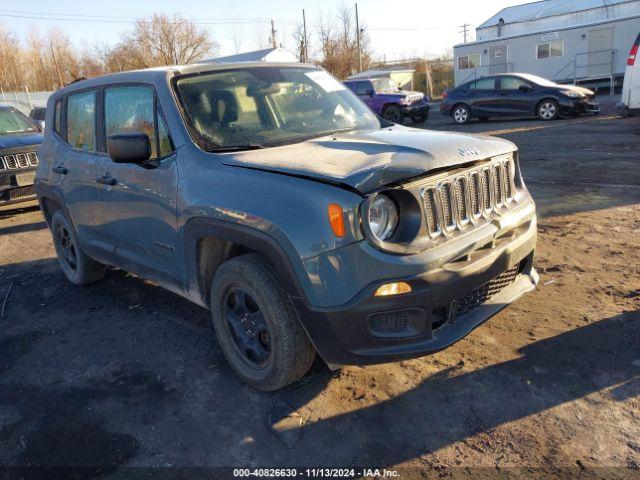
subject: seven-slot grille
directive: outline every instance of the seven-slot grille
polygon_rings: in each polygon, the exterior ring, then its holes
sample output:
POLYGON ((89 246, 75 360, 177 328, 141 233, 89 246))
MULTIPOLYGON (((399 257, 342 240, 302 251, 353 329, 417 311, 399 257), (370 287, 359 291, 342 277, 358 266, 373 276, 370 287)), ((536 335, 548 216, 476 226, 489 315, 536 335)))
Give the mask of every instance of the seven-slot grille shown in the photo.
POLYGON ((16 170, 25 168, 38 166, 39 160, 36 152, 23 152, 25 153, 20 153, 5 155, 0 155, 0 170, 16 170))
POLYGON ((475 221, 509 206, 513 199, 515 190, 513 162, 511 158, 494 160, 487 164, 454 174, 422 189, 422 200, 427 230, 432 238, 447 234, 466 225, 470 221, 475 221))

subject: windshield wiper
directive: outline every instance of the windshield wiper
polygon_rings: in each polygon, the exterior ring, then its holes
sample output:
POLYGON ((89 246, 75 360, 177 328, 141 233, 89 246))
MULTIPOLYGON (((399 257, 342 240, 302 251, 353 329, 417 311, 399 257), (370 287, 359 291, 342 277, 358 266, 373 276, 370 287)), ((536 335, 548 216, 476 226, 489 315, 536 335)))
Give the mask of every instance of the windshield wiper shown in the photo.
POLYGON ((253 142, 251 143, 235 145, 215 146, 207 149, 208 152, 224 152, 241 151, 263 149, 267 147, 260 143, 255 143, 253 142))

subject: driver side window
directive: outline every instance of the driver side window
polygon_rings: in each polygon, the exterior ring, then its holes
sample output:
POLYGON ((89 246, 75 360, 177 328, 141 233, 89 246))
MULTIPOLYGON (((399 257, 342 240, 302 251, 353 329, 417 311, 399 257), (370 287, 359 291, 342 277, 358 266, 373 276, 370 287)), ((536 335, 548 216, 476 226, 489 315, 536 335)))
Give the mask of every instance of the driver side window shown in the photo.
POLYGON ((110 87, 106 89, 104 94, 105 132, 106 136, 123 133, 144 133, 149 137, 151 153, 150 158, 155 159, 163 157, 171 153, 172 149, 170 137, 162 115, 155 101, 155 94, 152 87, 141 85, 131 85, 122 87, 110 87))

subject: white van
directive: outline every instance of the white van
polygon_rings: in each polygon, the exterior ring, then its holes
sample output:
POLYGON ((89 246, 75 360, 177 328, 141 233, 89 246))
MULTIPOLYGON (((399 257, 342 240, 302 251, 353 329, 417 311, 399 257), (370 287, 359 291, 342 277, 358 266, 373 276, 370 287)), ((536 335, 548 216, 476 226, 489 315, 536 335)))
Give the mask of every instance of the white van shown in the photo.
POLYGON ((629 116, 640 115, 640 60, 637 59, 640 47, 640 33, 634 43, 629 54, 623 85, 622 95, 620 109, 621 115, 629 116))

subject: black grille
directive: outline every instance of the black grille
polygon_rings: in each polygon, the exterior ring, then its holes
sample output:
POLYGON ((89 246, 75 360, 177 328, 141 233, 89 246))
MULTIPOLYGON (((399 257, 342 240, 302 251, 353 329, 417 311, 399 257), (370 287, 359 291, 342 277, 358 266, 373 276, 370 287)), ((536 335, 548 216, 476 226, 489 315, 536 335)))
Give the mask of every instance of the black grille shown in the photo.
POLYGON ((485 211, 491 211, 491 200, 490 191, 491 185, 490 178, 491 174, 489 169, 485 169, 482 173, 482 191, 483 203, 485 211))
POLYGON ((471 206, 473 215, 477 216, 481 214, 480 178, 478 173, 476 171, 470 175, 470 180, 469 184, 471 201, 471 206))
POLYGON ((11 200, 23 197, 31 196, 35 195, 35 189, 34 185, 28 185, 30 186, 20 187, 9 191, 9 197, 11 200))
POLYGON ((371 330, 375 332, 386 333, 398 333, 406 331, 408 326, 408 316, 406 312, 402 311, 397 311, 395 312, 389 312, 372 315, 369 320, 371 330))
POLYGON ((465 196, 465 179, 462 177, 460 177, 455 180, 454 185, 455 191, 456 203, 460 220, 464 222, 468 219, 467 202, 465 196))
POLYGON ((445 227, 450 228, 454 226, 455 224, 453 216, 452 207, 451 184, 444 184, 439 188, 441 203, 442 215, 442 219, 445 227))
POLYGON ((457 305, 457 315, 463 315, 484 303, 514 281, 518 273, 519 266, 515 266, 494 278, 487 283, 471 292, 458 300, 457 305))
POLYGON ((493 168, 493 172, 492 176, 493 182, 494 200, 497 205, 502 205, 503 201, 503 195, 502 197, 503 187, 502 172, 502 168, 500 164, 497 164, 492 167, 493 168))
POLYGON ((480 217, 488 218, 491 214, 509 206, 514 197, 514 168, 512 159, 503 157, 492 161, 481 166, 474 167, 434 181, 422 188, 421 192, 427 228, 431 237, 447 236, 457 228, 461 230, 471 221, 475 224, 480 217))
POLYGON ((427 228, 430 234, 433 235, 437 233, 439 229, 437 218, 437 211, 435 195, 435 189, 431 188, 424 193, 423 198, 427 228))
POLYGON ((26 168, 32 166, 38 166, 39 160, 36 152, 25 152, 23 153, 18 153, 4 156, 0 156, 0 170, 5 170, 7 169, 12 170, 26 168))

